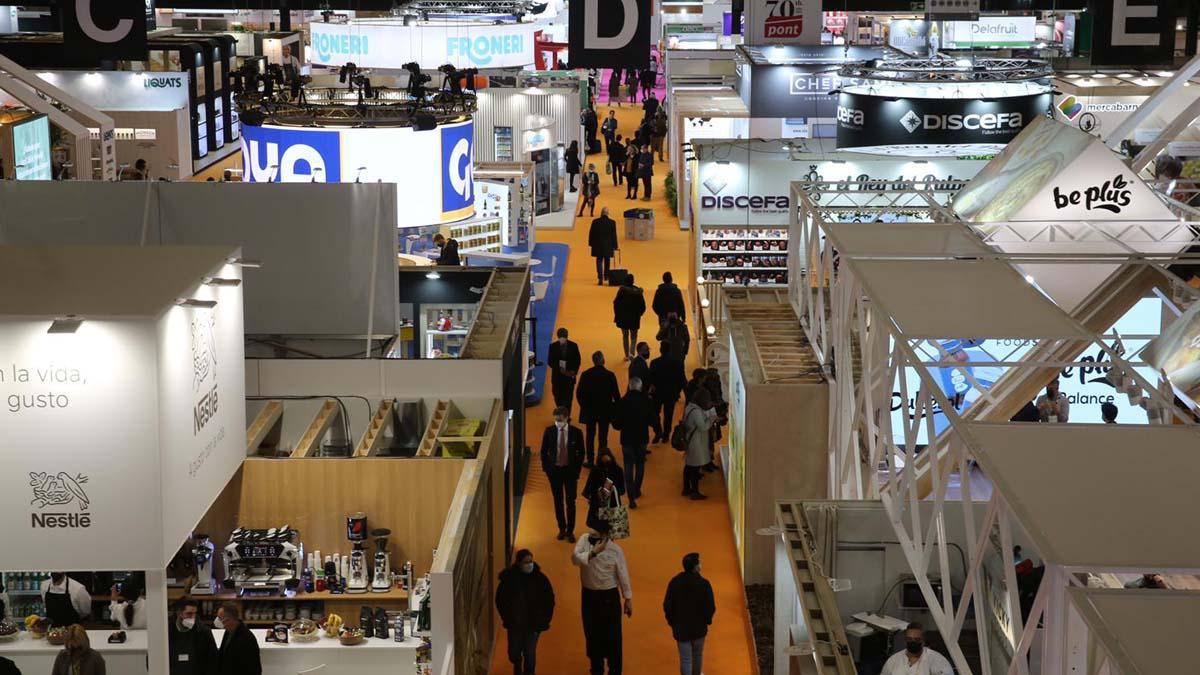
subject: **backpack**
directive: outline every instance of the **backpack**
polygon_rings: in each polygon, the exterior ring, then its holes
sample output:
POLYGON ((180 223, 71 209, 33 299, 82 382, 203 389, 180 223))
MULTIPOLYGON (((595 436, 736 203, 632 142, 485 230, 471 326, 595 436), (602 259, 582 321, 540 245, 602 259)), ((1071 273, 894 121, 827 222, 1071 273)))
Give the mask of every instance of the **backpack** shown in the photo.
POLYGON ((671 447, 680 452, 686 452, 690 444, 694 431, 688 431, 687 426, 682 423, 673 429, 670 440, 671 447))

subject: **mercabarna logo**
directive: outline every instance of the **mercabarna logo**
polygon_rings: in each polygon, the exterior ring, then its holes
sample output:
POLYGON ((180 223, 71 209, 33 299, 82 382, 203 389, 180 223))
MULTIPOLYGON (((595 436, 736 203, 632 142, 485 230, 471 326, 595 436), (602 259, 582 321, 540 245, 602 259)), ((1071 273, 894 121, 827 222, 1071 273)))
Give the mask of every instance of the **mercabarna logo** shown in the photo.
POLYGON ((1066 96, 1058 105, 1059 110, 1068 120, 1073 121, 1083 110, 1083 105, 1077 101, 1076 97, 1072 96, 1066 96))

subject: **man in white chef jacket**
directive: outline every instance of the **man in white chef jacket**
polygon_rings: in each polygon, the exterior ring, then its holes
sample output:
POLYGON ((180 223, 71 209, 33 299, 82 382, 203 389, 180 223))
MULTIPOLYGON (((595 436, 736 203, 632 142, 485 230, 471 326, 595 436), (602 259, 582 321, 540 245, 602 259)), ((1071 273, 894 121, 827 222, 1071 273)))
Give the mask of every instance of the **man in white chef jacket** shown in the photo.
POLYGON ((953 675, 951 664, 943 655, 925 646, 923 627, 917 623, 910 623, 905 631, 906 648, 890 657, 884 666, 881 675, 953 675))

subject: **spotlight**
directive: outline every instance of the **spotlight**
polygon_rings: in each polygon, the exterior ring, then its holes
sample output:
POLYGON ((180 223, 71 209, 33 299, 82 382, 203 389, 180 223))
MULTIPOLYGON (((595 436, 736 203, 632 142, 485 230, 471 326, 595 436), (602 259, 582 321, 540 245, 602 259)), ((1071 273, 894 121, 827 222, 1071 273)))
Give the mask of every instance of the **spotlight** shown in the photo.
POLYGON ((175 302, 179 306, 194 308, 200 308, 211 309, 217 305, 217 301, 207 300, 203 300, 192 298, 180 298, 175 302))
POLYGON ((205 277, 202 282, 207 285, 217 286, 236 287, 241 285, 242 279, 231 278, 205 277))
POLYGON ((426 278, 432 280, 437 280, 441 278, 440 272, 435 271, 431 271, 426 274, 426 278))
POLYGON ((262 265, 261 261, 252 259, 233 257, 231 257, 226 259, 227 264, 240 266, 244 268, 261 268, 262 265))
POLYGON ((66 315, 65 317, 54 320, 48 328, 48 334, 72 334, 77 331, 83 320, 76 315, 66 315))

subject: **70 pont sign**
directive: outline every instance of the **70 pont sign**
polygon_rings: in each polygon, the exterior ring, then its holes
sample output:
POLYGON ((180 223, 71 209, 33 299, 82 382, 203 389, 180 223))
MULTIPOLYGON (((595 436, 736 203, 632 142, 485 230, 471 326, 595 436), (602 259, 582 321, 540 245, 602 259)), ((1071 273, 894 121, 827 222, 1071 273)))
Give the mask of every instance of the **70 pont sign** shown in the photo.
MULTIPOLYGON (((764 4, 767 11, 763 24, 763 36, 766 41, 787 40, 794 40, 802 37, 804 30, 804 16, 807 5, 819 2, 819 0, 760 0, 764 4)), ((820 15, 818 11, 815 20, 819 20, 820 15)))

